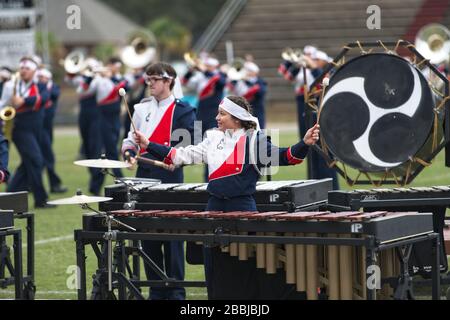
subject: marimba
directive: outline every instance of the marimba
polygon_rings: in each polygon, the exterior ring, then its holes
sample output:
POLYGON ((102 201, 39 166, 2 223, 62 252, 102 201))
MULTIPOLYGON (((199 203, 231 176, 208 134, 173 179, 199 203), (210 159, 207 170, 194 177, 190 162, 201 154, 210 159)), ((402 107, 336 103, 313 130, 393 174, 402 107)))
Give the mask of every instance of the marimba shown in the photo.
MULTIPOLYGON (((207 183, 185 183, 163 184, 152 184, 144 183, 131 186, 127 186, 123 183, 117 183, 117 184, 105 187, 105 196, 114 198, 112 201, 100 203, 99 208, 103 211, 108 211, 126 209, 153 210, 153 209, 176 210, 204 210, 208 201, 207 183)), ((328 193, 332 188, 332 179, 321 179, 319 180, 262 181, 258 182, 254 196, 258 211, 295 211, 309 207, 322 205, 327 203, 328 193)))
MULTIPOLYGON (((328 197, 328 207, 332 210, 358 210, 362 209, 367 212, 372 211, 384 210, 393 211, 408 211, 429 212, 433 213, 433 225, 434 231, 440 235, 440 240, 442 244, 445 242, 443 231, 445 224, 445 214, 446 210, 450 205, 450 186, 433 186, 431 187, 413 187, 405 188, 401 187, 393 188, 376 188, 367 190, 363 189, 350 191, 336 190, 330 191, 328 197)), ((422 274, 427 274, 430 268, 431 261, 427 258, 427 253, 431 249, 428 244, 424 243, 415 246, 412 259, 413 265, 417 267, 418 272, 422 274)), ((442 245, 440 255, 441 272, 446 272, 448 269, 447 255, 445 247, 446 246, 442 245)))
MULTIPOLYGON (((116 240, 122 243, 125 239, 134 240, 181 240, 201 242, 210 245, 219 245, 232 256, 241 260, 254 259, 256 268, 265 269, 267 273, 274 273, 283 268, 287 285, 295 285, 297 291, 306 293, 308 299, 317 299, 319 287, 331 299, 373 299, 382 295, 386 298, 404 291, 402 285, 408 285, 408 256, 401 256, 405 251, 398 248, 411 247, 414 243, 429 241, 433 243, 433 250, 428 253, 436 262, 433 269, 433 297, 438 298, 439 277, 438 264, 439 248, 438 236, 433 230, 432 214, 412 212, 389 212, 383 211, 367 213, 357 211, 339 212, 318 211, 312 212, 290 212, 284 211, 259 213, 251 212, 206 212, 190 210, 174 210, 170 211, 158 210, 121 210, 109 212, 117 219, 137 229, 136 233, 123 231, 118 225, 116 240), (396 293, 385 287, 381 292, 379 287, 368 288, 366 284, 370 275, 367 270, 381 269, 383 279, 400 279, 396 284, 396 293), (396 259, 395 252, 402 258, 396 259)), ((96 214, 85 214, 83 218, 83 230, 75 230, 79 267, 84 271, 84 245, 101 239, 105 228, 103 216, 96 214)), ((79 292, 79 298, 85 298, 85 282, 79 292)), ((117 260, 126 261, 126 257, 117 260)), ((138 286, 138 282, 129 280, 138 286)))

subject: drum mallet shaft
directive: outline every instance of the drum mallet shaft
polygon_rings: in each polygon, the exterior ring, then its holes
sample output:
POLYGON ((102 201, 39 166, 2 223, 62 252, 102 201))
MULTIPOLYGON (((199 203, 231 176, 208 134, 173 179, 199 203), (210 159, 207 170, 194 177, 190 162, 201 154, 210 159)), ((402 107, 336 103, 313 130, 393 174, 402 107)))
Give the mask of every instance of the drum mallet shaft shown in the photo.
POLYGON ((329 84, 329 79, 328 77, 324 77, 322 81, 322 89, 320 103, 317 116, 317 123, 319 123, 320 118, 320 114, 322 110, 323 106, 324 95, 325 93, 326 88, 329 84))
POLYGON ((132 127, 134 132, 137 132, 136 127, 133 120, 129 107, 126 97, 126 90, 124 88, 120 88, 119 91, 119 95, 122 97, 126 107, 128 115, 130 119, 132 127))
MULTIPOLYGON (((138 162, 155 166, 160 167, 166 170, 170 171, 174 171, 175 167, 168 165, 165 163, 164 162, 146 158, 140 157, 138 154, 135 158, 138 162)), ((131 156, 129 152, 125 152, 125 159, 128 160, 131 156)))

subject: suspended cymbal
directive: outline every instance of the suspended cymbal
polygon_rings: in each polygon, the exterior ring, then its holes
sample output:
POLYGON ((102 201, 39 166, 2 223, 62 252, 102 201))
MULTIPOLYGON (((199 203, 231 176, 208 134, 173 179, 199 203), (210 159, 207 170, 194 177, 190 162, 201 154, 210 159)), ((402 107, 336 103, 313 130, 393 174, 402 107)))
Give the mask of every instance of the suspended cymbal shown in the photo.
POLYGON ((112 200, 114 198, 106 197, 91 196, 81 195, 78 195, 68 198, 59 199, 47 202, 48 204, 57 205, 83 204, 92 203, 104 202, 112 200))
POLYGON ((74 164, 77 165, 86 167, 99 168, 111 169, 116 168, 126 168, 131 167, 131 164, 125 162, 113 160, 103 159, 92 159, 90 160, 83 160, 75 161, 74 164))

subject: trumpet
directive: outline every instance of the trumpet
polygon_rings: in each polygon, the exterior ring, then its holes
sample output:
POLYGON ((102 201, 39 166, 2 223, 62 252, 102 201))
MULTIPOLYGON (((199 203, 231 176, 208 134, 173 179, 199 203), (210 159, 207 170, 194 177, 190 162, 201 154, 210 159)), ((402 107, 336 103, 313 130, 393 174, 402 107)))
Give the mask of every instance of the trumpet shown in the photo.
POLYGON ((197 69, 201 71, 207 70, 205 66, 199 57, 193 52, 187 52, 185 53, 184 54, 184 59, 187 65, 190 69, 197 69))
POLYGON ((281 54, 282 59, 295 64, 302 65, 306 63, 306 60, 304 54, 303 54, 301 49, 294 49, 289 47, 285 49, 284 49, 281 54))

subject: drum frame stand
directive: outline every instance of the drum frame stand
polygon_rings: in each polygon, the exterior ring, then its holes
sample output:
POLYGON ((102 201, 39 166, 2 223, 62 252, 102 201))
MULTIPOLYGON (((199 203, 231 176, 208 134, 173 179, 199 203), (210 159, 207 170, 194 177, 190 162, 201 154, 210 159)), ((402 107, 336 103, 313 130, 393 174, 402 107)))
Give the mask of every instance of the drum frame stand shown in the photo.
POLYGON ((113 253, 112 242, 117 240, 117 230, 112 230, 112 222, 116 223, 132 231, 136 231, 136 229, 116 219, 111 215, 94 209, 85 203, 80 205, 83 210, 90 210, 96 213, 101 215, 105 218, 107 226, 107 231, 104 233, 103 238, 107 243, 107 262, 108 284, 108 292, 110 296, 113 296, 112 276, 113 262, 113 253))
POLYGON ((396 249, 397 256, 400 261, 400 277, 398 280, 398 286, 395 288, 394 297, 395 300, 406 300, 404 299, 412 300, 414 299, 413 288, 412 276, 410 276, 409 271, 409 262, 413 248, 413 245, 406 245, 408 246, 401 247, 396 249))
MULTIPOLYGON (((115 299, 113 283, 113 270, 116 265, 122 265, 122 263, 115 263, 113 262, 115 255, 113 252, 112 242, 115 241, 119 243, 117 250, 119 251, 118 258, 122 260, 126 257, 126 248, 124 245, 123 240, 118 241, 117 235, 120 230, 112 230, 112 224, 116 223, 134 232, 136 231, 136 229, 116 219, 112 215, 94 209, 87 204, 81 204, 82 210, 90 210, 104 217, 106 221, 107 229, 102 238, 107 244, 106 254, 107 264, 107 291, 106 299, 115 299)), ((149 265, 161 279, 161 281, 155 281, 157 284, 162 281, 166 287, 171 282, 178 282, 174 279, 169 278, 147 254, 143 250, 140 244, 140 241, 133 243, 132 249, 133 253, 136 253, 141 256, 145 264, 149 265)), ((92 294, 93 299, 98 298, 96 297, 105 298, 101 291, 104 285, 103 272, 98 270, 94 276, 94 284, 92 294)), ((130 286, 130 293, 138 299, 145 299, 140 292, 123 274, 124 270, 119 270, 119 273, 114 273, 118 281, 123 281, 130 286)), ((104 257, 104 252, 100 253, 102 260, 104 257)))

